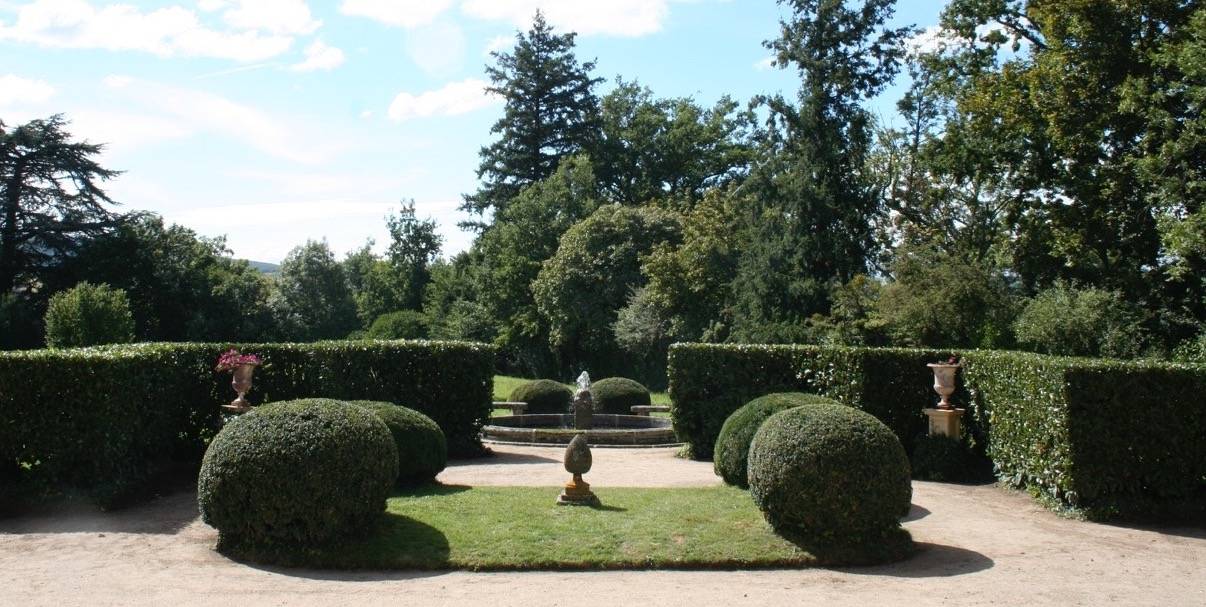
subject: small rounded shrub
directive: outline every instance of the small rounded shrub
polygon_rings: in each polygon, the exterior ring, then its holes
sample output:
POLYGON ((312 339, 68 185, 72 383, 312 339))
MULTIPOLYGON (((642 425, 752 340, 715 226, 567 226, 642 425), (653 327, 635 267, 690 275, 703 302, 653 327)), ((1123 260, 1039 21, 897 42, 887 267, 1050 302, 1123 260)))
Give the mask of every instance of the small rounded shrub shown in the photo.
POLYGON ((271 554, 274 547, 312 546, 361 530, 384 510, 387 497, 398 475, 398 455, 387 425, 369 410, 326 399, 306 399, 263 406, 229 422, 215 437, 204 455, 198 481, 198 502, 203 521, 219 530, 219 548, 244 555, 271 554))
POLYGON ((591 384, 591 395, 595 412, 625 415, 631 415, 631 406, 647 406, 651 403, 649 390, 639 382, 621 377, 613 377, 600 380, 591 384))
POLYGON ((128 298, 124 290, 112 288, 105 284, 94 285, 87 282, 81 282, 72 288, 55 294, 50 298, 45 316, 46 342, 49 347, 56 348, 77 347, 130 342, 134 340, 134 323, 128 298))
POLYGON ((775 413, 799 406, 811 404, 841 404, 836 401, 817 395, 801 393, 772 393, 757 398, 738 409, 727 418, 720 431, 714 449, 714 471, 728 484, 748 489, 747 474, 747 467, 750 442, 764 421, 775 413))
POLYGON ((991 463, 984 457, 976 453, 961 440, 943 436, 935 436, 921 435, 915 441, 911 460, 912 476, 916 479, 940 482, 963 483, 971 483, 988 481, 992 478, 991 463))
POLYGON ((388 402, 368 401, 350 401, 350 403, 370 410, 386 424, 393 438, 398 454, 398 484, 403 485, 419 484, 432 480, 447 466, 447 447, 445 435, 434 420, 420 412, 388 402))
POLYGON ((365 337, 372 339, 422 339, 428 337, 428 327, 426 318, 422 313, 415 310, 401 310, 380 315, 373 322, 365 333, 365 337))
POLYGON ((542 379, 523 384, 515 388, 508 399, 517 402, 524 402, 528 404, 527 413, 537 414, 568 413, 573 397, 573 392, 563 384, 547 379, 542 379))
POLYGON ((847 406, 822 404, 787 409, 769 417, 753 437, 749 452, 748 475, 751 496, 775 531, 830 564, 867 564, 901 558, 911 550, 911 542, 898 521, 910 508, 911 491, 909 462, 900 441, 889 428, 869 414, 847 406))

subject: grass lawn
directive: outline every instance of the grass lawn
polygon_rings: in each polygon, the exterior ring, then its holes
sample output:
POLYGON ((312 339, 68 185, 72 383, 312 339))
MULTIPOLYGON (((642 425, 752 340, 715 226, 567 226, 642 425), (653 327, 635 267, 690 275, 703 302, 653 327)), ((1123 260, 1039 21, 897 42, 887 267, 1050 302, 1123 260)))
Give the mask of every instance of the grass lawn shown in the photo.
MULTIPOLYGON (((494 375, 493 396, 493 401, 508 401, 512 391, 518 386, 532 380, 528 379, 510 376, 494 375)), ((651 392, 651 404, 670 406, 670 400, 667 392, 651 392)), ((495 409, 491 415, 497 416, 510 414, 508 409, 495 409)), ((668 413, 653 413, 653 416, 668 417, 668 413)), ((567 384, 572 390, 577 388, 567 384)))
POLYGON ((738 568, 811 565, 814 557, 775 535, 746 492, 730 487, 657 489, 597 488, 603 507, 555 506, 558 488, 504 487, 476 487, 429 485, 394 496, 388 503, 388 513, 367 538, 332 548, 289 553, 288 559, 303 559, 292 564, 324 568, 518 570, 685 568, 738 568))

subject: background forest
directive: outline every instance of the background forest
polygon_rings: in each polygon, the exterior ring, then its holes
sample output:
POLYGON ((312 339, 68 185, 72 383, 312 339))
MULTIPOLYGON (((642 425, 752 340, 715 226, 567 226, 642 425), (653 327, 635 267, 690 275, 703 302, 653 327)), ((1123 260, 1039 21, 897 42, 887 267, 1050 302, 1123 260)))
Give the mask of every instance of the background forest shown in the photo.
POLYGON ((604 95, 593 63, 575 55, 575 34, 553 30, 539 13, 509 51, 494 52, 486 74, 506 108, 480 153, 479 189, 463 197, 476 238, 470 250, 443 258, 435 223, 405 201, 387 221, 391 238, 386 256, 374 255, 371 242, 339 261, 322 240, 298 245, 272 275, 230 257, 223 243, 141 212, 118 213, 102 186, 114 173, 94 162, 99 146, 73 140, 63 115, 0 129, 0 346, 19 348, 117 341, 299 341, 353 338, 469 339, 497 344, 503 371, 567 378, 582 369, 664 383, 666 348, 679 341, 1009 348, 1070 355, 1206 360, 1206 149, 1206 10, 1196 1, 951 0, 938 30, 890 29, 893 0, 783 0, 791 15, 767 43, 779 68, 799 74, 799 95, 727 99, 705 108, 690 98, 662 98, 636 81, 618 79, 604 95), (892 121, 877 121, 866 105, 902 74, 912 81, 892 121), (116 335, 52 332, 52 323, 93 323, 113 312, 129 320, 116 335))

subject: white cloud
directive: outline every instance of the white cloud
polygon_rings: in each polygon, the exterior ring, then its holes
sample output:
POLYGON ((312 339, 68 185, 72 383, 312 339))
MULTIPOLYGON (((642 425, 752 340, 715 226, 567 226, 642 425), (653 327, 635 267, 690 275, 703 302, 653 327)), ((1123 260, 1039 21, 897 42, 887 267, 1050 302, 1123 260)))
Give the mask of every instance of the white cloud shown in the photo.
POLYGON ((489 40, 484 51, 484 55, 488 56, 492 53, 505 51, 513 48, 515 40, 514 36, 508 35, 500 35, 489 40))
POLYGON ((528 28, 536 11, 541 10, 550 24, 564 31, 574 31, 583 35, 608 35, 634 37, 654 33, 661 30, 668 11, 668 0, 464 0, 462 10, 465 14, 480 19, 508 21, 523 30, 528 28))
POLYGON ((387 25, 409 28, 414 28, 431 23, 452 5, 452 0, 343 0, 339 9, 343 15, 365 17, 387 25))
POLYGON ((416 29, 406 34, 406 50, 411 59, 428 74, 436 76, 454 75, 463 66, 466 46, 465 37, 460 27, 454 23, 441 22, 425 27, 416 29))
POLYGON ((489 94, 485 91, 487 83, 478 79, 468 79, 463 81, 450 83, 441 88, 416 95, 404 92, 398 94, 389 107, 388 114, 393 121, 403 121, 415 118, 438 116, 452 116, 464 114, 495 105, 502 102, 497 96, 489 94))
POLYGON ((756 71, 767 71, 772 69, 775 67, 776 57, 772 56, 768 56, 756 62, 753 66, 756 71))
POLYGON ((236 29, 253 30, 263 30, 276 34, 310 34, 321 25, 320 21, 314 20, 305 0, 235 0, 235 6, 223 14, 224 21, 236 29))
POLYGON ((246 62, 259 61, 284 53, 292 43, 292 36, 258 30, 221 31, 202 25, 195 12, 178 6, 173 6, 144 12, 130 5, 116 4, 96 8, 86 0, 36 0, 18 7, 16 20, 11 26, 0 24, 0 40, 35 44, 43 47, 143 51, 163 57, 180 56, 212 57, 246 62))
POLYGON ((29 79, 11 74, 7 75, 0 75, 0 107, 18 104, 22 105, 43 103, 55 95, 56 89, 45 81, 29 79))
POLYGON ((240 142, 265 154, 303 164, 319 164, 330 158, 335 150, 329 145, 317 145, 313 142, 325 140, 294 127, 277 116, 209 92, 171 86, 120 76, 111 76, 104 79, 105 86, 122 97, 125 106, 138 106, 138 113, 128 113, 127 119, 115 125, 114 137, 97 140, 117 141, 122 137, 120 129, 130 128, 134 133, 162 131, 181 136, 203 133, 215 133, 240 142))
POLYGON ((345 60, 345 53, 338 48, 330 46, 320 40, 316 40, 305 49, 305 59, 301 62, 291 66, 290 70, 303 72, 321 70, 331 70, 343 64, 345 60))

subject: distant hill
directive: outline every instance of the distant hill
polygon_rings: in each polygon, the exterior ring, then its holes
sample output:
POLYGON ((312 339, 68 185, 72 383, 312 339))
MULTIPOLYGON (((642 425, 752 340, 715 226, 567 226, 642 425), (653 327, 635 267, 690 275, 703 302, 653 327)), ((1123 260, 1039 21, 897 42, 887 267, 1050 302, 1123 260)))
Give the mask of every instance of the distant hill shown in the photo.
POLYGON ((248 263, 254 268, 264 274, 277 274, 280 270, 280 265, 274 263, 255 261, 248 260, 248 263))

